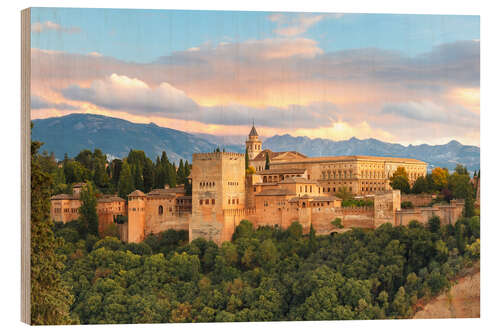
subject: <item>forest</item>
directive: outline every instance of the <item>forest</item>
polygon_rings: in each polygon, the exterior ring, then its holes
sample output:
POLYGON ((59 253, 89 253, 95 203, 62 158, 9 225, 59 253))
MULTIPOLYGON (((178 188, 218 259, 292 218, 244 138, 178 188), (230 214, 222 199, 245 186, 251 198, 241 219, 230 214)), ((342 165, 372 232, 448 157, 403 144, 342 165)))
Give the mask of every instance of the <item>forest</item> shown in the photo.
MULTIPOLYGON (((391 318, 410 318, 418 308, 419 301, 429 299, 450 287, 453 280, 462 270, 478 261, 480 256, 480 216, 461 217, 455 225, 443 225, 435 216, 424 225, 413 220, 408 227, 385 224, 374 230, 355 229, 342 233, 318 237, 313 228, 304 235, 301 224, 295 222, 286 230, 275 227, 254 228, 249 221, 241 221, 230 242, 224 242, 220 247, 211 241, 197 239, 189 243, 187 232, 170 230, 157 235, 150 235, 140 244, 126 244, 113 237, 100 237, 94 232, 82 232, 81 221, 54 224, 50 219, 50 197, 57 189, 55 178, 60 171, 50 172, 45 165, 47 154, 39 154, 41 143, 32 141, 31 243, 32 311, 32 324, 74 324, 259 321, 378 319, 391 318)), ((90 163, 84 168, 91 171, 86 177, 92 180, 99 192, 106 188, 99 180, 99 173, 90 163)), ((120 189, 120 181, 113 183, 113 174, 106 173, 110 189, 120 189)), ((122 164, 121 174, 131 159, 133 152, 122 164)), ((64 173, 65 180, 58 185, 71 184, 64 173)), ((152 170, 162 163, 160 158, 152 170)), ((142 187, 147 184, 142 176, 142 187)), ((70 179, 79 182, 84 178, 70 179)))
POLYGON ((178 164, 169 160, 165 151, 153 162, 143 151, 131 149, 125 158, 113 158, 108 163, 108 157, 99 149, 90 150, 85 149, 70 159, 66 154, 62 161, 57 161, 54 155, 44 151, 37 156, 42 170, 50 175, 52 179, 51 188, 51 194, 70 193, 72 184, 80 182, 90 182, 99 194, 117 194, 126 200, 127 195, 136 189, 140 190, 146 193, 157 188, 162 188, 166 185, 172 188, 178 185, 184 185, 188 194, 190 193, 190 186, 187 178, 191 170, 191 166, 188 161, 180 159, 178 164))

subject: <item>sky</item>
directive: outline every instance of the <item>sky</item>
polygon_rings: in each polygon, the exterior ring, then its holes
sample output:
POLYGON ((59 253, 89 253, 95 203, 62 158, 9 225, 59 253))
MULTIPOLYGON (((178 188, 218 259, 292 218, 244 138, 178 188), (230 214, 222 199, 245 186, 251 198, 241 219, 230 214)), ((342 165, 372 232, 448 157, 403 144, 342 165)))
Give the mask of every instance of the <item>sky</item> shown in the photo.
POLYGON ((32 79, 32 119, 45 118, 77 113, 100 114, 142 123, 151 123, 184 131, 225 136, 247 135, 253 121, 262 137, 280 134, 337 140, 374 138, 389 142, 407 144, 443 144, 452 140, 479 146, 480 82, 480 16, 263 12, 33 8, 31 13, 32 79))

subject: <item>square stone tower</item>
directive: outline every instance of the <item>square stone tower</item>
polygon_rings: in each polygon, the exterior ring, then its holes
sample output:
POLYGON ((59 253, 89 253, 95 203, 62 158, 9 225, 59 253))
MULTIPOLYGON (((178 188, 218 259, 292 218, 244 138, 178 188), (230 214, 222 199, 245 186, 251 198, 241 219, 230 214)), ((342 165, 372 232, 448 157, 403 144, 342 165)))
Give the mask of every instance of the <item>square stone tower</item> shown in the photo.
POLYGON ((245 158, 244 154, 228 152, 193 154, 191 174, 192 182, 192 222, 189 229, 190 241, 199 237, 212 240, 219 244, 230 239, 235 227, 232 219, 227 218, 232 212, 245 210, 245 158))

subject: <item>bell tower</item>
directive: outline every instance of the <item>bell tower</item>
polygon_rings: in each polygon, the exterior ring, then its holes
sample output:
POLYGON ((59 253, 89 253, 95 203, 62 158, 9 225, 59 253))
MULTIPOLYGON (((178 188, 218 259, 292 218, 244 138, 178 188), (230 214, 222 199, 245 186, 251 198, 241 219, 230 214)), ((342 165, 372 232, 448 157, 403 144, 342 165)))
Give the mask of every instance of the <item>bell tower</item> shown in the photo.
POLYGON ((249 159, 252 160, 262 151, 262 143, 259 139, 259 137, 254 125, 254 123, 249 134, 248 139, 246 142, 246 148, 248 152, 249 159))

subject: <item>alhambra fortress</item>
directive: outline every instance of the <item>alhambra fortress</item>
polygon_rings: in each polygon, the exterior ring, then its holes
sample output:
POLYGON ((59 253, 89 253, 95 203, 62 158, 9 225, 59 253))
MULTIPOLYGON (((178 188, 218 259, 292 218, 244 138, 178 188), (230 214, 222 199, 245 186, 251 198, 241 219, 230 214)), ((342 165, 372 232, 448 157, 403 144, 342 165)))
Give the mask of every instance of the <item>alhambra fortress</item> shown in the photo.
MULTIPOLYGON (((123 223, 117 224, 121 240, 128 242, 141 242, 147 235, 159 233, 168 229, 189 230, 189 241, 201 237, 219 243, 230 240, 237 225, 243 220, 248 220, 255 226, 276 226, 287 228, 296 220, 302 225, 305 233, 313 226, 317 234, 328 234, 358 228, 373 229, 385 223, 396 225, 406 225, 413 219, 424 223, 434 215, 439 216, 443 224, 454 224, 461 214, 464 206, 462 201, 452 200, 450 204, 429 206, 432 200, 431 195, 401 195, 400 191, 391 189, 389 179, 399 166, 405 168, 409 176, 410 184, 427 173, 427 163, 418 160, 403 158, 364 156, 308 157, 295 151, 275 152, 264 150, 254 125, 246 142, 250 166, 255 169, 255 173, 247 173, 245 167, 245 154, 229 152, 218 152, 193 154, 190 178, 192 186, 192 196, 187 196, 183 187, 155 189, 145 194, 137 189, 129 194, 127 200, 109 194, 98 198, 97 210, 99 222, 99 232, 103 232, 108 226, 116 222, 118 216, 127 216, 123 223), (341 188, 345 188, 356 196, 373 199, 373 206, 361 207, 341 207, 342 200, 335 195, 341 188), (411 201, 416 209, 401 209, 401 201, 411 201), (339 228, 330 222, 339 218, 344 228, 339 228), (269 168, 265 169, 267 155, 269 159, 269 168)), ((80 204, 80 191, 85 184, 74 184, 72 194, 59 194, 51 198, 51 218, 55 221, 64 223, 78 219, 80 204)))

